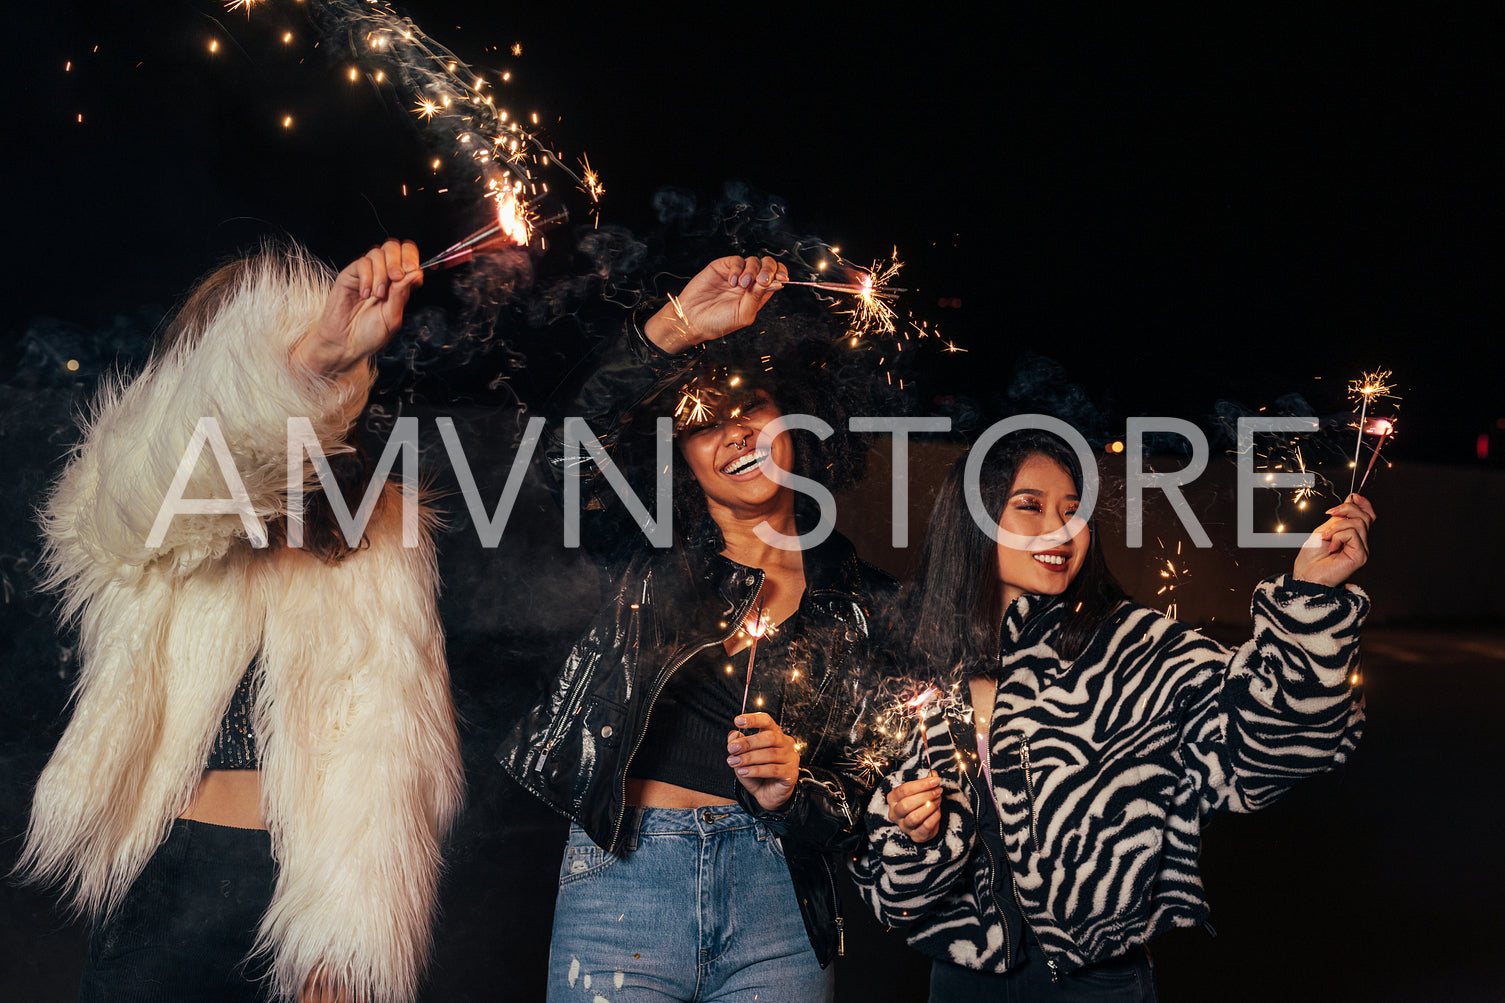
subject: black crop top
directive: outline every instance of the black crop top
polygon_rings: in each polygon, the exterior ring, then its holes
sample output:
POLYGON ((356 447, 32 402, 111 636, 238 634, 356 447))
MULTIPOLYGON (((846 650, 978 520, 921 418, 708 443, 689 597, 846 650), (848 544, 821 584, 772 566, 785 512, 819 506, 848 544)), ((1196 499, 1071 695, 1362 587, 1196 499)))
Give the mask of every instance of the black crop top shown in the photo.
POLYGON ((235 690, 205 764, 205 770, 259 770, 259 751, 253 724, 253 718, 256 675, 259 659, 253 659, 235 690))
POLYGON ((734 720, 741 712, 746 687, 748 712, 763 711, 779 721, 785 686, 792 669, 787 638, 793 635, 798 613, 773 634, 760 638, 749 687, 748 683, 748 649, 729 656, 722 645, 714 645, 677 669, 654 704, 645 737, 629 768, 628 777, 659 781, 736 801, 739 785, 734 768, 727 765, 727 734, 735 728, 734 720))

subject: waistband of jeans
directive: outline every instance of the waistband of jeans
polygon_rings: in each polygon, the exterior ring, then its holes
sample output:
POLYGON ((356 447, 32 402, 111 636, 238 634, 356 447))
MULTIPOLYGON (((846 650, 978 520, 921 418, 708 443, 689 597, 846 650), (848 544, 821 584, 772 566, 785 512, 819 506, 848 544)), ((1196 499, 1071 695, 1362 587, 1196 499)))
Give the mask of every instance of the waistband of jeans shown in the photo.
POLYGON ((627 817, 624 821, 624 840, 630 847, 636 845, 640 834, 683 835, 713 836, 748 829, 756 830, 759 838, 764 838, 766 828, 738 804, 719 804, 686 809, 657 808, 636 806, 629 808, 627 817))

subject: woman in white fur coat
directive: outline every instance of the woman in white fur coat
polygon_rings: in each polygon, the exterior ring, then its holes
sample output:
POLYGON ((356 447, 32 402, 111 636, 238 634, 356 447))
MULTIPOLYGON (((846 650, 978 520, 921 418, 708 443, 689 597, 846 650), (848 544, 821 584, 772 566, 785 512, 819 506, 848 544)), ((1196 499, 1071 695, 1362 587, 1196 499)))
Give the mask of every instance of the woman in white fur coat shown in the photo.
POLYGON ((391 484, 382 486, 362 537, 346 541, 310 463, 291 465, 308 486, 302 548, 288 545, 289 418, 305 418, 356 500, 370 477, 344 441, 373 381, 371 358, 397 331, 409 293, 423 281, 415 245, 392 240, 335 274, 296 247, 265 251, 212 272, 186 300, 142 374, 101 392, 82 440, 42 510, 48 587, 60 592, 63 615, 80 626, 82 663, 70 723, 39 781, 18 870, 33 880, 57 883, 67 903, 95 920, 81 1000, 205 1000, 396 1001, 413 999, 429 951, 442 838, 461 800, 461 768, 436 600, 437 577, 430 534, 416 531, 416 501, 391 484), (162 515, 169 498, 221 500, 220 511, 162 515))

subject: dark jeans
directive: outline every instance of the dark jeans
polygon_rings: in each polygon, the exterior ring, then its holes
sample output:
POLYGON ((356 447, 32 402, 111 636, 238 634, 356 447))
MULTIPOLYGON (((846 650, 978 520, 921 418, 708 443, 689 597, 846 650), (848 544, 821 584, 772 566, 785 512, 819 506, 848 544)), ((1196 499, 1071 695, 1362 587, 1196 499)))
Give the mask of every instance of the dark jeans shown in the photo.
POLYGON ((260 968, 248 971, 245 959, 254 942, 257 926, 270 901, 275 881, 269 834, 265 830, 238 829, 178 819, 116 910, 93 929, 80 988, 79 1003, 148 1003, 190 1001, 209 1003, 258 1003, 261 998, 260 968))
POLYGON ((981 972, 937 960, 932 961, 929 1003, 1155 1003, 1158 999, 1147 952, 1142 948, 1134 948, 1126 953, 1072 972, 1054 982, 1036 944, 1028 941, 1022 963, 1004 974, 981 972))

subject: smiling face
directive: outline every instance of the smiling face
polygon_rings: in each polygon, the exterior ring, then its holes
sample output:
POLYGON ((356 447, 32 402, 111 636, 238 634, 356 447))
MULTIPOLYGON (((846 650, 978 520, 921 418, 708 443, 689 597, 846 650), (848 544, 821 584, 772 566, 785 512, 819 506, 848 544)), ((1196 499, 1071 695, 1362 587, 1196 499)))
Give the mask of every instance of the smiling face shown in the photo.
POLYGON ((723 399, 697 423, 685 423, 676 434, 677 442, 714 515, 717 505, 741 516, 792 503, 792 489, 778 485, 766 475, 770 459, 785 471, 793 469, 793 446, 788 431, 777 434, 768 447, 758 447, 759 432, 783 413, 765 391, 757 390, 744 396, 723 399))
POLYGON ((1079 504, 1078 490, 1068 470, 1054 459, 1035 453, 1019 465, 999 520, 999 528, 1029 540, 1023 550, 999 544, 997 550, 999 580, 1002 584, 1005 607, 1023 593, 1058 595, 1074 580, 1086 559, 1090 533, 1082 519, 1074 517, 1079 504))

